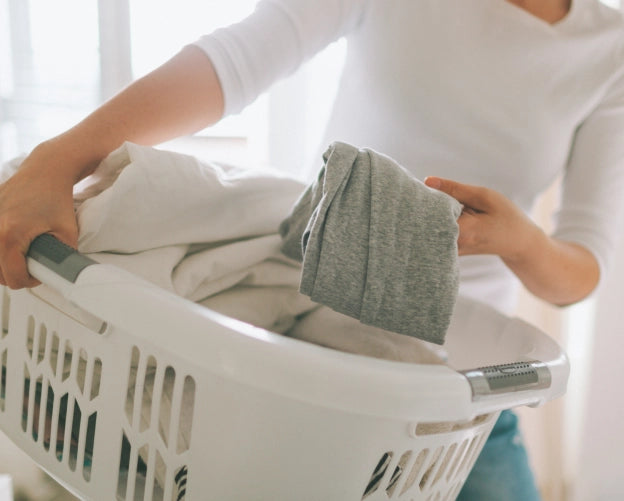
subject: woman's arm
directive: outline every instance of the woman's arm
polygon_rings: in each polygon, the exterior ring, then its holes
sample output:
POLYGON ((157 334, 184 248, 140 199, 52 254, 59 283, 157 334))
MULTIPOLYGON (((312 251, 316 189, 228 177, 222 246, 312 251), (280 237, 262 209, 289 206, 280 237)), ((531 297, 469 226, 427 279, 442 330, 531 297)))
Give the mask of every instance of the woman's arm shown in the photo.
POLYGON ((222 89, 212 64, 207 56, 197 47, 189 46, 160 67, 138 80, 107 102, 70 130, 36 147, 23 163, 18 172, 0 187, 0 283, 13 288, 28 287, 38 284, 27 272, 24 255, 33 239, 41 233, 50 233, 71 246, 77 246, 77 232, 72 196, 73 184, 91 173, 103 158, 126 141, 152 145, 185 134, 192 133, 218 121, 222 117, 224 104, 222 89))
POLYGON ((72 166, 69 170, 76 182, 90 174, 100 161, 125 141, 141 144, 151 145, 186 134, 195 132, 218 121, 222 116, 224 104, 222 91, 212 63, 200 49, 194 46, 187 46, 178 54, 158 68, 133 83, 95 111, 73 128, 44 144, 44 149, 64 152, 71 156, 72 166))
POLYGON ((564 306, 581 300, 593 291, 599 280, 599 268, 597 260, 588 250, 577 244, 549 237, 509 200, 498 192, 486 188, 468 185, 435 177, 429 177, 424 181, 428 186, 442 191, 455 198, 464 205, 464 211, 458 220, 459 228, 458 249, 460 255, 481 254, 497 254, 522 282, 528 290, 538 297, 556 305, 564 306))

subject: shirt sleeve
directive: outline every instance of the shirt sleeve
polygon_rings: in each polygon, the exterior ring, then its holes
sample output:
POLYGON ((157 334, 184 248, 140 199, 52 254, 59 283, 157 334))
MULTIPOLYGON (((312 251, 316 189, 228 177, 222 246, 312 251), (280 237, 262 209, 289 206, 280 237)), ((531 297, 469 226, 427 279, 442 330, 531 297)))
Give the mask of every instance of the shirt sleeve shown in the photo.
POLYGON ((556 226, 553 236, 562 240, 578 243, 593 253, 599 263, 601 280, 605 275, 613 258, 615 247, 621 231, 621 225, 624 214, 624 75, 620 75, 618 80, 612 85, 602 101, 577 129, 563 181, 561 205, 556 218, 556 226))
POLYGON ((202 37, 194 43, 207 54, 214 66, 224 93, 226 115, 236 114, 252 102, 274 82, 290 74, 309 58, 334 41, 340 38, 356 26, 364 8, 365 0, 261 0, 252 14, 240 22, 202 37))

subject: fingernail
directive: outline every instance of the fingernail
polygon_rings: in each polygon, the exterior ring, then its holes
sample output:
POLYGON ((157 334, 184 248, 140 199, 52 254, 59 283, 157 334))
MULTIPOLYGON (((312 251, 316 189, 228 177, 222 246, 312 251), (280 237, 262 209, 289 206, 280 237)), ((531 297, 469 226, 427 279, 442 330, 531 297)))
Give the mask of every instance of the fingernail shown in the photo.
POLYGON ((436 189, 440 188, 441 184, 441 182, 439 178, 433 177, 429 177, 425 178, 425 184, 430 187, 436 189))

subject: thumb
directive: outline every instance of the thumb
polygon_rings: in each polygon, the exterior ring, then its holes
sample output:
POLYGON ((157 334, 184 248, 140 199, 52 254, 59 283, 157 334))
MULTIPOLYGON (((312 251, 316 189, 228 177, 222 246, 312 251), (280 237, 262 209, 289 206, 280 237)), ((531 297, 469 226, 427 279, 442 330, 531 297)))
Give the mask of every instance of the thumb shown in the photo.
POLYGON ((476 210, 484 210, 488 207, 485 196, 485 188, 461 183, 454 181, 433 176, 430 176, 424 179, 424 184, 429 187, 443 192, 454 198, 464 205, 476 210))

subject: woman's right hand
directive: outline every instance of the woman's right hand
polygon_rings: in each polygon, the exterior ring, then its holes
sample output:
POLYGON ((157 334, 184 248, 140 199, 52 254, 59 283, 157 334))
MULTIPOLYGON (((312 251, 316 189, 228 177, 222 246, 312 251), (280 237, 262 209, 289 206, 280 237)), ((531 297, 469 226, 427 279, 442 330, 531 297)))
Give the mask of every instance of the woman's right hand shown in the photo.
POLYGON ((218 121, 223 114, 224 101, 222 88, 213 65, 205 53, 195 46, 187 46, 163 65, 127 87, 70 130, 38 146, 26 159, 16 175, 0 187, 0 283, 13 288, 31 287, 39 283, 28 274, 24 257, 31 243, 39 234, 49 233, 74 248, 77 242, 77 225, 73 208, 73 185, 91 173, 100 161, 126 141, 148 145, 152 145, 183 135, 195 132, 218 121))
POLYGON ((75 248, 77 244, 78 229, 73 204, 73 187, 75 178, 63 163, 62 155, 52 154, 44 144, 34 150, 24 161, 15 175, 0 186, 0 283, 14 289, 36 286, 40 283, 28 273, 25 256, 32 241, 40 234, 49 233, 65 243, 75 248))

